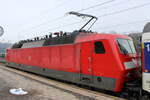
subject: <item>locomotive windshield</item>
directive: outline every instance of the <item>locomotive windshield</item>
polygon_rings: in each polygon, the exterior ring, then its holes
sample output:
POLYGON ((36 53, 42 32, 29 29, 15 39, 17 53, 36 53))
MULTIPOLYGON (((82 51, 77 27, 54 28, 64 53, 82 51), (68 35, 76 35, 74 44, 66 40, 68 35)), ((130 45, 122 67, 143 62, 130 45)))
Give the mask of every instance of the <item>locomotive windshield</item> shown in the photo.
POLYGON ((117 39, 118 45, 120 49, 121 53, 126 54, 132 54, 136 53, 135 47, 133 41, 128 39, 117 39))

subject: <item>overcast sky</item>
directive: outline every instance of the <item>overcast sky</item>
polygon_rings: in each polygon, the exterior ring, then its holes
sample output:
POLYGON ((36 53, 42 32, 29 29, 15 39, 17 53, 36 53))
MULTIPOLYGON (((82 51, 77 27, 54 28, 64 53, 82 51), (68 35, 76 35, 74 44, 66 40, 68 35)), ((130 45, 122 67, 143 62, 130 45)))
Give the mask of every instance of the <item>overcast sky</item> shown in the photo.
POLYGON ((149 11, 150 7, 150 0, 0 0, 0 26, 4 27, 5 32, 3 36, 0 39, 1 42, 15 42, 22 39, 32 38, 32 37, 44 35, 50 33, 48 32, 63 31, 72 31, 78 29, 84 24, 87 19, 82 19, 75 16, 67 15, 66 14, 67 12, 72 11, 78 11, 82 10, 81 13, 85 13, 94 15, 95 16, 101 16, 96 23, 92 28, 93 31, 96 31, 100 33, 103 32, 109 32, 116 31, 116 32, 121 34, 131 32, 137 32, 135 31, 141 32, 146 22, 150 21, 150 15, 149 11), (104 5, 94 6, 95 5, 99 5, 97 4, 102 4, 104 5), (87 10, 84 9, 88 8, 87 10))

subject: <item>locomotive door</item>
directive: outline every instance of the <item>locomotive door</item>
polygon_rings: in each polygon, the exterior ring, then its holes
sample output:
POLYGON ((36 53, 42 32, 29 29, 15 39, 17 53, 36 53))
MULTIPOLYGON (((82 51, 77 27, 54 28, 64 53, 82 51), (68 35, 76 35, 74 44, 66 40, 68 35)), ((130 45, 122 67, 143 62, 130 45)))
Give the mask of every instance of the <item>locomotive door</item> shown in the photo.
POLYGON ((94 46, 93 46, 94 48, 92 56, 93 59, 92 60, 93 71, 94 75, 99 76, 103 75, 105 71, 106 74, 107 73, 109 69, 110 66, 113 66, 114 62, 115 61, 111 59, 114 59, 111 52, 112 52, 111 49, 110 44, 108 40, 103 39, 101 40, 94 41, 94 46))
POLYGON ((85 42, 87 43, 82 43, 81 46, 81 74, 80 78, 82 82, 89 83, 91 83, 93 79, 92 78, 92 43, 90 42, 85 42))

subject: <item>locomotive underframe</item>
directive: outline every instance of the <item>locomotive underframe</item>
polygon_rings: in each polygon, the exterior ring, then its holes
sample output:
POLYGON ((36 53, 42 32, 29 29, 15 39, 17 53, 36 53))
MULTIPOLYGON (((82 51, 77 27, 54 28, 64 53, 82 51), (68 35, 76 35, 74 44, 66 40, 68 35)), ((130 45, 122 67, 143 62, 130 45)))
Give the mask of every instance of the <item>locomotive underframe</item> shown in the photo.
POLYGON ((142 78, 138 78, 138 79, 130 81, 125 83, 124 86, 122 93, 123 95, 122 96, 127 96, 128 99, 129 100, 150 100, 150 93, 144 90, 143 91, 142 84, 142 78), (124 93, 127 93, 127 95, 126 94, 124 95, 124 93))
POLYGON ((8 63, 7 61, 6 65, 10 67, 16 68, 22 70, 31 72, 42 75, 49 77, 58 79, 74 83, 79 84, 85 85, 88 86, 102 89, 112 91, 114 91, 116 86, 115 87, 116 83, 116 79, 107 77, 101 77, 97 76, 85 75, 80 73, 76 73, 61 71, 59 71, 51 69, 43 68, 35 66, 29 66, 22 64, 18 64, 10 62, 8 63))

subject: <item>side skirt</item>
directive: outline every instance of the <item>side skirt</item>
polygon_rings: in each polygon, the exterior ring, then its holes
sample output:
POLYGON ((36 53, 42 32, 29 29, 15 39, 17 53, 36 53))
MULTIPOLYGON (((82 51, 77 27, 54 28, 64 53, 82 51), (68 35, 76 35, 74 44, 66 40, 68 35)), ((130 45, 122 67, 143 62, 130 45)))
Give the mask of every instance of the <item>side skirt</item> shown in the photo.
POLYGON ((114 91, 116 83, 116 79, 112 78, 104 77, 100 77, 96 76, 86 75, 78 73, 67 72, 63 71, 59 71, 51 69, 44 68, 32 66, 30 66, 22 64, 18 64, 10 62, 9 63, 7 62, 6 64, 7 66, 15 68, 26 71, 31 72, 45 76, 53 78, 62 80, 70 82, 84 85, 93 87, 106 90, 113 91, 114 91), (92 77, 92 80, 88 80, 88 77, 92 77))

